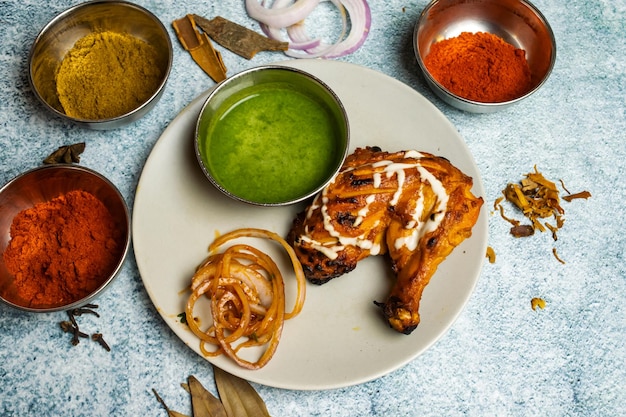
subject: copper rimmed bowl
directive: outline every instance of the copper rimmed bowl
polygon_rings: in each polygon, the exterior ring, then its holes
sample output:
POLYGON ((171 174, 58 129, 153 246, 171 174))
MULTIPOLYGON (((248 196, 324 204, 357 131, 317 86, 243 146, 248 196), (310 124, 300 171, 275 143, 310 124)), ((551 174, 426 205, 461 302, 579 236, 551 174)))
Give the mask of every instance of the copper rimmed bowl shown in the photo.
POLYGON ((33 169, 17 176, 0 189, 0 301, 14 308, 29 312, 45 312, 69 310, 89 302, 101 294, 119 273, 129 250, 131 239, 130 217, 127 206, 118 189, 105 177, 93 170, 75 165, 58 164, 60 165, 47 165, 33 169), (56 197, 75 190, 87 191, 102 202, 112 216, 121 240, 117 242, 119 250, 116 260, 94 290, 86 296, 61 305, 57 304, 34 307, 19 296, 14 284, 15 277, 8 271, 4 261, 4 253, 11 239, 10 230, 14 217, 23 210, 31 208, 38 203, 50 201, 56 197))
MULTIPOLYGON (((161 98, 172 66, 173 52, 171 41, 166 28, 156 16, 141 6, 125 1, 105 1, 101 0, 81 3, 66 10, 54 18, 40 31, 31 48, 28 60, 29 82, 36 97, 48 111, 61 118, 83 127, 98 130, 114 129, 136 121, 148 113, 161 98), (162 75, 161 79, 150 96, 135 108, 119 116, 103 119, 84 119, 67 115, 60 102, 57 93, 56 76, 64 58, 78 40, 92 33, 104 31, 128 34, 154 47, 158 54, 156 65, 162 75)), ((122 88, 115 79, 111 79, 111 88, 122 88)))
POLYGON ((477 113, 488 113, 504 109, 527 98, 537 91, 548 79, 556 59, 556 41, 548 21, 534 5, 525 0, 434 0, 424 8, 415 26, 413 40, 415 55, 420 68, 428 85, 439 98, 448 104, 461 110, 477 113), (502 102, 480 102, 461 97, 448 90, 431 75, 425 65, 424 60, 436 42, 458 36, 464 32, 487 32, 499 37, 516 48, 524 50, 531 74, 531 86, 525 93, 513 99, 502 102))

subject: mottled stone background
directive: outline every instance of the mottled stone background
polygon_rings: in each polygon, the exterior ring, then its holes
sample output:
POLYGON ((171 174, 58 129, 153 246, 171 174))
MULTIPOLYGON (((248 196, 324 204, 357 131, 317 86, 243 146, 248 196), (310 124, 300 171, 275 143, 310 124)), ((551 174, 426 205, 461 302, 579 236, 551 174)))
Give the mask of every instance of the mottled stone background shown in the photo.
MULTIPOLYGON (((342 60, 375 69, 400 80, 424 95, 448 117, 468 143, 482 174, 488 211, 507 182, 516 180, 536 166, 550 179, 563 179, 570 191, 589 190, 594 197, 565 204, 567 219, 556 246, 566 265, 559 264, 550 253, 553 243, 546 234, 519 241, 508 235, 508 224, 497 215, 489 216, 489 243, 497 252, 496 264, 486 264, 470 302, 449 332, 423 355, 391 374, 362 385, 324 392, 300 392, 256 386, 273 416, 626 416, 626 312, 626 284, 624 218, 626 139, 626 1, 618 0, 535 1, 554 29, 558 46, 557 61, 551 77, 539 92, 522 103, 496 114, 478 115, 456 111, 434 97, 419 74, 412 50, 411 33, 425 0, 370 0, 373 22, 370 36, 362 49, 342 60), (540 312, 530 309, 531 297, 545 297, 548 306, 540 312)), ((190 413, 188 398, 178 384, 192 373, 212 388, 212 372, 207 362, 182 343, 162 321, 145 292, 132 253, 119 277, 99 300, 101 319, 84 317, 85 326, 104 332, 113 350, 109 354, 92 342, 73 349, 57 325, 65 314, 24 315, 0 305, 0 416, 165 416, 150 390, 155 387, 175 410, 190 413)), ((162 100, 148 116, 128 127, 108 132, 88 131, 66 123, 47 114, 31 92, 27 80, 27 58, 30 45, 45 22, 75 3, 68 1, 0 0, 0 184, 39 164, 43 156, 61 145, 81 141, 88 142, 81 163, 107 175, 122 191, 130 207, 143 164, 165 127, 195 97, 213 85, 178 44, 169 23, 185 14, 220 15, 250 27, 258 27, 245 15, 244 0, 198 1, 136 1, 154 12, 169 28, 175 49, 174 67, 162 100)), ((250 62, 224 51, 223 56, 230 75, 255 65, 286 59, 279 53, 261 53, 250 62)), ((330 18, 319 27, 336 27, 337 22, 330 18)))

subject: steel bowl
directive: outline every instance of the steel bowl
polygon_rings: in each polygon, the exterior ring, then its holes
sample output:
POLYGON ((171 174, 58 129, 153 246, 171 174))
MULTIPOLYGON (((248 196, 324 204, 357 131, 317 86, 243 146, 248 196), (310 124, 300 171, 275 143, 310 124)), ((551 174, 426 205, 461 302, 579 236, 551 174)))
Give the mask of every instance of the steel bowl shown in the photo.
POLYGON ((0 189, 0 301, 14 308, 29 312, 46 312, 68 310, 87 303, 102 293, 118 274, 128 253, 131 240, 130 218, 128 209, 123 197, 113 183, 100 174, 90 169, 76 165, 56 164, 36 168, 17 176, 0 189), (11 239, 10 230, 14 217, 23 210, 31 208, 38 203, 45 202, 73 190, 83 190, 90 193, 101 201, 107 208, 113 217, 122 237, 121 248, 119 258, 107 275, 93 292, 85 297, 65 305, 52 305, 43 307, 32 307, 27 300, 23 300, 18 296, 14 286, 14 276, 9 273, 4 262, 4 253, 11 239))
POLYGON ((45 108, 61 118, 87 128, 102 130, 114 129, 138 120, 150 111, 156 104, 162 95, 171 69, 173 52, 171 40, 165 27, 159 19, 145 8, 128 2, 99 0, 79 4, 59 14, 43 28, 36 38, 31 48, 28 59, 28 76, 31 87, 38 100, 42 102, 45 108), (134 109, 122 115, 107 119, 82 119, 69 116, 65 113, 58 98, 56 84, 56 75, 65 56, 78 40, 94 32, 108 31, 129 34, 155 47, 159 54, 157 65, 163 77, 150 97, 134 109))
MULTIPOLYGON (((233 199, 249 204, 261 206, 282 206, 294 204, 304 200, 316 194, 329 183, 342 166, 349 148, 349 125, 347 113, 339 98, 326 84, 316 77, 300 69, 277 65, 266 65, 243 71, 219 83, 206 99, 197 121, 194 142, 196 157, 203 172, 212 184, 224 194, 233 199), (317 109, 326 113, 333 126, 332 137, 328 138, 333 154, 326 159, 315 159, 314 164, 327 167, 323 175, 311 175, 307 190, 298 189, 287 196, 263 199, 245 195, 239 190, 235 190, 222 180, 223 176, 212 165, 207 137, 213 137, 214 142, 224 140, 221 136, 212 134, 216 122, 220 123, 223 115, 239 104, 262 93, 258 93, 257 87, 272 89, 275 85, 278 88, 292 90, 314 102, 317 109)), ((263 109, 252 124, 246 123, 238 133, 253 135, 257 152, 253 159, 262 160, 264 165, 282 166, 291 165, 294 170, 287 175, 305 178, 302 170, 284 157, 291 150, 288 144, 292 138, 282 132, 270 136, 280 138, 280 145, 276 145, 276 141, 267 139, 261 132, 276 126, 280 129, 281 121, 266 122, 266 119, 274 117, 263 109), (271 148, 267 141, 275 144, 271 148)), ((248 181, 257 189, 271 190, 276 188, 275 182, 261 175, 266 170, 258 170, 252 175, 255 181, 248 181)), ((243 152, 237 147, 236 167, 245 166, 243 152)), ((287 110, 291 104, 282 102, 280 104, 287 110)), ((307 150, 298 149, 298 156, 307 150)))
POLYGON ((477 113, 489 113, 504 109, 527 98, 537 91, 548 79, 556 60, 556 42, 552 29, 544 16, 533 4, 524 0, 434 0, 424 8, 415 26, 413 38, 414 49, 417 61, 428 85, 438 97, 448 104, 461 110, 477 113), (531 73, 531 87, 525 94, 505 102, 478 102, 461 97, 449 91, 430 74, 424 64, 425 57, 429 54, 431 46, 438 41, 458 36, 463 32, 486 32, 496 35, 517 48, 525 50, 531 73))

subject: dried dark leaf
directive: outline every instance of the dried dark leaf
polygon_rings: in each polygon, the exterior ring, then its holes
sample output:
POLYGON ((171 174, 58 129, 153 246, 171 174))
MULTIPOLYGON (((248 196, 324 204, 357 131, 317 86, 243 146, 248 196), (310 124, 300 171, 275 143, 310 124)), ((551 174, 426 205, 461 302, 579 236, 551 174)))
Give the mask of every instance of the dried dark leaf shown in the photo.
POLYGON ((46 157, 43 162, 45 164, 49 164, 64 163, 68 164, 73 163, 80 163, 80 156, 86 147, 85 143, 78 143, 74 144, 60 147, 55 151, 46 157))
POLYGON ((188 380, 188 384, 191 395, 193 413, 194 417, 228 417, 225 408, 220 401, 220 400, 203 387, 201 383, 193 376, 189 376, 188 380))
POLYGON ((168 414, 168 417, 189 417, 186 415, 170 409, 169 408, 164 401, 159 395, 154 388, 152 390, 158 401, 161 404, 168 414))
POLYGON ((213 367, 216 385, 221 399, 228 417, 271 417, 264 402, 256 391, 246 380, 239 378, 224 371, 217 367, 213 367))
POLYGON ((252 59, 256 53, 263 51, 287 51, 289 44, 286 42, 282 42, 271 39, 245 27, 219 16, 210 20, 197 15, 193 15, 196 24, 213 40, 225 48, 247 59, 252 59))

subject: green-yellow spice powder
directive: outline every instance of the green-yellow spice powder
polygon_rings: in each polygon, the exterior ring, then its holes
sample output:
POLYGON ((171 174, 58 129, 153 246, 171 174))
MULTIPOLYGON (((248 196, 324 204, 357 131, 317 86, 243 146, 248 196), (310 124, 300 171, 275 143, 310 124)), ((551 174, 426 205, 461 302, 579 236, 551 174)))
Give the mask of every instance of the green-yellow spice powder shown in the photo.
POLYGON ((163 71, 158 64, 158 54, 155 48, 142 40, 128 34, 107 31, 90 34, 78 40, 64 58, 56 76, 57 90, 58 97, 65 113, 69 116, 82 119, 97 120, 121 116, 138 107, 152 95, 163 77, 163 71))

